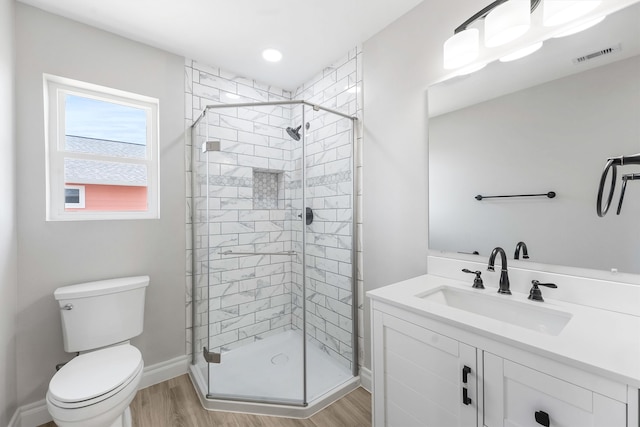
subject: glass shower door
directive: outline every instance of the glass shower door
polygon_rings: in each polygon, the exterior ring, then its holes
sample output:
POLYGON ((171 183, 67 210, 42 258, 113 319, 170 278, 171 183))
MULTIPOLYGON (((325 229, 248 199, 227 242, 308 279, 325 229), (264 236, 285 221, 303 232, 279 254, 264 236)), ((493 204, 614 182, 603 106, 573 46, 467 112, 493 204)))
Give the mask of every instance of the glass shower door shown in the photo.
POLYGON ((354 218, 354 152, 352 120, 327 111, 305 107, 305 167, 304 182, 306 206, 312 213, 312 220, 308 219, 304 226, 306 262, 305 268, 306 342, 306 380, 308 401, 312 401, 353 378, 357 362, 354 358, 355 339, 354 322, 354 218))
POLYGON ((304 348, 303 335, 292 322, 294 271, 302 264, 301 217, 302 198, 301 142, 290 138, 285 129, 291 126, 291 107, 282 105, 210 108, 206 113, 200 146, 194 145, 194 169, 201 172, 195 175, 194 198, 199 218, 207 218, 202 223, 193 225, 197 228, 196 244, 206 249, 206 257, 201 266, 201 292, 206 293, 206 310, 200 315, 206 318, 206 350, 203 356, 207 361, 208 398, 304 405, 304 348))

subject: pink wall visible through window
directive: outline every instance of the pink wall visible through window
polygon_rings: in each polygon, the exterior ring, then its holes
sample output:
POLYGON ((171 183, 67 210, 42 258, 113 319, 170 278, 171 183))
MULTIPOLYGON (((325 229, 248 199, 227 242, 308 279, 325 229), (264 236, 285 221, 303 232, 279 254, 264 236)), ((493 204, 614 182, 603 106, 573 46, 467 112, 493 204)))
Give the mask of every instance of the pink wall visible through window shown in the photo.
POLYGON ((85 188, 85 209, 65 208, 65 211, 147 211, 147 186, 141 186, 100 185, 96 184, 67 183, 69 185, 83 185, 85 188))

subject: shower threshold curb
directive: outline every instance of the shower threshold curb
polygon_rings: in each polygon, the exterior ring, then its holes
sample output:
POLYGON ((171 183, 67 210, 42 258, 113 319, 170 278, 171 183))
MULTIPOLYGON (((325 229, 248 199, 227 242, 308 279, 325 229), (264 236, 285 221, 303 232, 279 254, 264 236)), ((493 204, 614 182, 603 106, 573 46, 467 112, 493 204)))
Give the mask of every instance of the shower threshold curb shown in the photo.
POLYGON ((305 406, 296 406, 281 404, 261 403, 222 400, 206 398, 207 391, 206 382, 200 371, 196 365, 190 365, 189 370, 189 376, 203 408, 212 411, 219 411, 245 413, 250 414, 303 419, 308 418, 361 386, 359 376, 353 377, 310 402, 305 406))

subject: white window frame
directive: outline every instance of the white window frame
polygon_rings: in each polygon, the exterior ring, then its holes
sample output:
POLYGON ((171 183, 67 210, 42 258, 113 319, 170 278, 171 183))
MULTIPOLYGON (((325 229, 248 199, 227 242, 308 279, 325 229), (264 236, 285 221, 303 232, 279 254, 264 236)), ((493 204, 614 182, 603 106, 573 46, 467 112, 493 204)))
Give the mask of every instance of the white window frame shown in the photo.
POLYGON ((160 217, 159 200, 159 99, 48 74, 44 74, 45 140, 46 160, 46 221, 133 219, 156 219, 160 217), (146 146, 146 158, 142 159, 115 157, 94 154, 65 151, 65 102, 67 94, 104 101, 141 109, 146 112, 147 137, 146 146), (146 166, 147 174, 147 211, 66 211, 64 193, 65 186, 64 167, 65 158, 129 163, 146 166))
POLYGON ((65 208, 84 209, 85 207, 85 185, 65 185, 65 190, 69 189, 73 189, 78 190, 79 199, 78 203, 71 203, 66 201, 66 193, 65 196, 65 208))

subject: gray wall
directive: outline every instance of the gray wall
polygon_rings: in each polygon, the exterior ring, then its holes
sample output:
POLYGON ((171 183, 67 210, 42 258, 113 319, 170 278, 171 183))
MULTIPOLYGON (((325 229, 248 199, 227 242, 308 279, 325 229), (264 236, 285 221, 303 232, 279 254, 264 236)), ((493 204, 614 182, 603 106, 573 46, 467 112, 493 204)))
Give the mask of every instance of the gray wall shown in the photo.
POLYGON ((14 4, 13 0, 0 0, 0 199, 4 202, 0 203, 0 300, 2 304, 0 308, 0 425, 7 425, 17 406, 16 316, 17 294, 17 232, 15 178, 16 171, 15 167, 14 98, 13 88, 14 78, 14 4))
MULTIPOLYGON (((462 22, 481 8, 476 0, 454 0, 446 2, 425 1, 363 44, 364 97, 364 155, 363 220, 364 274, 365 292, 427 272, 428 179, 426 88, 446 73, 442 66, 442 47, 444 42, 462 22)), ((371 367, 368 344, 370 340, 369 305, 365 300, 365 341, 367 343, 364 366, 371 367)))
POLYGON ((17 125, 18 147, 17 152, 18 208, 18 275, 20 284, 18 296, 18 341, 17 348, 18 400, 21 405, 43 399, 56 363, 71 359, 63 350, 59 313, 52 294, 56 287, 89 281, 131 275, 150 275, 151 281, 147 295, 144 333, 132 342, 142 351, 147 366, 185 354, 185 223, 184 110, 184 60, 177 56, 17 3, 16 10, 16 37, 17 125), (147 220, 45 222, 45 163, 43 109, 43 72, 155 97, 160 100, 160 180, 161 220, 147 220))

